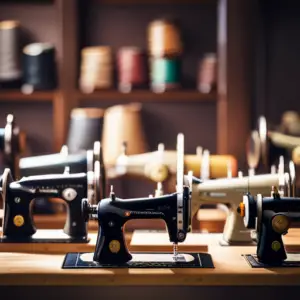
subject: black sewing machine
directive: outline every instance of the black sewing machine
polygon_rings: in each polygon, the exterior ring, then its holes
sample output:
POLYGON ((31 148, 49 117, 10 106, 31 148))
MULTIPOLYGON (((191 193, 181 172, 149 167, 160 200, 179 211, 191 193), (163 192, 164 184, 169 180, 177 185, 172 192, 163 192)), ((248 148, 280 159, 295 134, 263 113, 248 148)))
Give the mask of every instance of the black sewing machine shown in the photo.
POLYGON ((263 197, 258 194, 256 200, 251 194, 244 195, 243 200, 238 210, 241 215, 244 219, 244 223, 247 228, 256 230, 257 238, 257 258, 258 262, 268 265, 281 265, 287 258, 286 252, 282 238, 288 231, 292 220, 299 219, 300 215, 300 198, 292 197, 282 197, 275 186, 271 197, 263 197))
POLYGON ((0 150, 2 157, 2 163, 0 163, 0 170, 2 173, 5 168, 10 168, 14 176, 16 176, 16 173, 19 155, 24 149, 25 140, 22 140, 19 127, 16 125, 14 116, 11 114, 9 114, 6 119, 6 125, 4 128, 0 128, 0 150))
POLYGON ((174 243, 174 256, 177 257, 177 244, 184 241, 188 232, 191 230, 191 187, 184 186, 183 161, 183 135, 179 135, 178 140, 178 146, 181 151, 178 150, 177 181, 177 192, 169 195, 153 198, 145 198, 125 199, 117 198, 112 189, 109 198, 103 199, 99 202, 98 206, 91 206, 87 200, 83 200, 83 212, 87 219, 94 219, 98 220, 99 228, 96 246, 93 258, 93 260, 101 264, 122 264, 126 263, 132 259, 132 255, 130 254, 126 245, 123 230, 125 223, 132 219, 163 219, 166 223, 167 229, 169 233, 170 241, 174 243))
POLYGON ((178 243, 184 242, 188 233, 191 229, 191 175, 187 185, 184 185, 184 157, 183 148, 184 136, 179 134, 177 144, 177 192, 165 196, 128 199, 121 199, 116 196, 111 188, 110 198, 102 199, 97 206, 90 205, 85 199, 83 202, 83 212, 87 219, 98 219, 99 228, 96 246, 94 253, 68 253, 63 264, 63 268, 69 268, 120 267, 128 267, 132 268, 155 267, 213 267, 210 255, 205 253, 206 260, 202 261, 199 254, 178 253, 178 243), (169 235, 169 239, 173 244, 173 253, 130 253, 126 245, 124 234, 125 223, 133 219, 161 219, 165 221, 169 235))
POLYGON ((19 162, 19 171, 21 176, 41 175, 48 174, 56 174, 63 173, 66 167, 70 168, 70 173, 77 173, 84 172, 93 171, 94 163, 96 161, 100 161, 102 178, 106 179, 105 178, 105 173, 103 161, 103 155, 101 149, 101 145, 99 141, 94 142, 94 148, 91 150, 83 151, 79 153, 75 154, 69 154, 67 146, 63 146, 61 152, 59 153, 44 155, 28 157, 21 158, 19 162))
MULTIPOLYGON (((70 173, 74 174, 83 172, 86 173, 94 171, 94 166, 96 161, 99 161, 101 166, 100 175, 103 187, 105 188, 106 176, 100 142, 94 142, 93 150, 82 151, 81 153, 73 154, 69 154, 67 146, 63 146, 60 153, 37 156, 27 157, 19 159, 19 172, 20 176, 26 176, 50 174, 62 174, 67 167, 70 173)), ((53 213, 53 206, 43 197, 34 203, 34 211, 37 213, 53 213)), ((104 193, 101 198, 106 196, 104 193)))
POLYGON ((296 146, 300 145, 300 138, 295 137, 287 135, 277 131, 273 131, 267 126, 267 122, 265 117, 261 116, 258 120, 258 128, 257 130, 259 139, 255 142, 260 145, 256 145, 260 148, 260 152, 259 163, 261 168, 265 171, 269 172, 271 167, 278 164, 280 157, 284 157, 285 161, 290 161, 292 158, 292 151, 296 146))
POLYGON ((18 181, 13 181, 11 173, 9 169, 5 169, 2 179, 2 195, 4 204, 3 235, 2 242, 87 242, 87 222, 82 210, 82 199, 87 198, 92 203, 98 203, 105 194, 105 188, 102 184, 100 161, 95 161, 94 172, 71 174, 66 171, 65 174, 43 175, 24 177, 18 181), (53 237, 41 236, 37 231, 34 224, 31 211, 31 205, 32 200, 39 197, 52 198, 59 198, 65 201, 67 208, 67 219, 63 231, 66 236, 60 237, 58 235, 53 237))

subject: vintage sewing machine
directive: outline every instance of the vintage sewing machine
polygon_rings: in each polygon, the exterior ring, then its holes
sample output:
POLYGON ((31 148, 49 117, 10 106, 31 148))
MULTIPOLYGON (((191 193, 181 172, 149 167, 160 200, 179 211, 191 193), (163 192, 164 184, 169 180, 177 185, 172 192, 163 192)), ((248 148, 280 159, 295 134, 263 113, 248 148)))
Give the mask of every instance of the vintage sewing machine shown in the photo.
MULTIPOLYGON (((246 227, 250 229, 255 229, 257 233, 257 257, 258 263, 269 265, 282 265, 287 258, 287 254, 281 237, 287 233, 293 219, 299 219, 300 215, 300 198, 292 197, 283 197, 275 186, 272 195, 268 197, 264 197, 259 193, 256 198, 250 194, 244 195, 243 200, 238 209, 238 211, 243 218, 243 221, 246 227)), ((251 264, 255 263, 253 256, 247 255, 246 257, 251 264)))
POLYGON ((14 181, 9 169, 5 169, 2 179, 2 195, 4 204, 3 235, 1 242, 63 242, 88 242, 87 223, 82 211, 82 199, 86 197, 90 203, 98 203, 103 196, 104 186, 102 186, 103 181, 101 178, 101 167, 99 161, 95 161, 94 171, 85 173, 69 174, 68 169, 62 174, 40 175, 24 177, 18 181, 14 181), (46 230, 37 231, 34 224, 31 209, 31 202, 35 199, 40 197, 49 198, 59 198, 63 200, 67 207, 67 218, 62 235, 58 229, 53 237, 49 237, 46 230))
MULTIPOLYGON (((184 186, 184 171, 183 166, 184 160, 183 147, 184 137, 179 133, 177 147, 177 192, 160 197, 125 199, 117 198, 112 189, 109 198, 103 199, 99 202, 98 206, 91 206, 86 199, 83 203, 83 211, 87 221, 89 219, 94 219, 98 220, 99 228, 96 247, 90 262, 94 266, 98 264, 107 266, 110 265, 120 266, 134 263, 141 266, 152 263, 159 265, 163 262, 169 262, 183 264, 187 264, 196 260, 195 256, 188 254, 178 253, 177 249, 177 245, 185 240, 191 226, 191 220, 190 216, 191 194, 189 184, 184 186), (128 221, 133 219, 161 219, 165 221, 168 232, 170 242, 174 243, 174 253, 165 254, 155 253, 131 254, 126 245, 124 235, 124 227, 128 221)), ((72 263, 72 255, 65 259, 65 265, 72 263)), ((79 261, 84 260, 84 255, 79 257, 79 261)))
POLYGON ((288 161, 293 158, 292 151, 298 146, 300 146, 300 137, 293 136, 285 134, 281 132, 275 131, 270 130, 267 126, 267 122, 265 117, 261 116, 258 121, 258 127, 259 139, 256 139, 256 143, 259 143, 261 151, 260 154, 260 164, 265 171, 270 169, 273 165, 278 164, 279 157, 284 157, 286 161, 288 161))
MULTIPOLYGON (((86 173, 94 171, 94 166, 96 161, 100 161, 101 171, 100 169, 102 185, 105 188, 106 176, 103 161, 102 147, 100 142, 96 141, 92 150, 82 151, 76 154, 72 154, 68 153, 68 146, 63 146, 60 153, 29 157, 21 158, 19 161, 19 167, 18 172, 20 176, 18 178, 25 176, 53 174, 62 174, 67 167, 70 173, 74 174, 83 172, 86 173)), ((40 213, 52 213, 55 209, 53 205, 43 197, 38 199, 38 201, 34 202, 34 211, 40 213)), ((103 190, 103 197, 106 196, 106 190, 103 190)))
POLYGON ((19 162, 19 172, 21 176, 41 175, 48 174, 56 174, 63 173, 66 167, 70 168, 70 173, 77 173, 84 172, 93 171, 94 163, 95 161, 99 161, 101 166, 101 172, 102 178, 105 178, 105 171, 103 161, 103 157, 101 144, 99 141, 95 141, 93 149, 85 151, 75 154, 68 154, 68 146, 63 146, 60 153, 28 157, 21 158, 19 162))
MULTIPOLYGON (((126 143, 123 143, 121 154, 117 160, 116 164, 112 166, 107 166, 107 172, 109 177, 112 178, 127 174, 128 175, 140 177, 145 177, 155 182, 163 182, 169 178, 172 175, 176 174, 176 151, 166 151, 163 143, 158 145, 158 150, 151 152, 141 154, 131 155, 126 155, 126 143)), ((230 168, 231 175, 236 176, 237 172, 237 161, 232 155, 210 155, 207 150, 203 151, 202 147, 197 147, 197 154, 193 155, 184 155, 184 163, 185 171, 193 171, 194 175, 203 177, 204 176, 212 178, 226 177, 230 168)))
POLYGON ((25 138, 24 134, 21 134, 19 127, 16 125, 14 116, 11 114, 9 114, 6 119, 6 124, 5 128, 0 128, 0 152, 2 155, 2 164, 0 161, 0 169, 1 173, 5 168, 10 168, 14 176, 16 175, 17 166, 18 164, 18 160, 20 155, 24 150, 26 142, 25 143, 25 138))
POLYGON ((264 195, 270 195, 270 186, 277 186, 283 189, 287 190, 287 185, 291 183, 287 182, 283 174, 276 174, 257 175, 235 178, 224 178, 202 181, 194 177, 192 189, 192 216, 196 214, 201 205, 209 203, 215 203, 229 204, 229 209, 224 228, 222 239, 220 242, 221 245, 229 245, 252 244, 253 242, 250 230, 246 229, 237 211, 241 199, 245 193, 260 193, 264 195))

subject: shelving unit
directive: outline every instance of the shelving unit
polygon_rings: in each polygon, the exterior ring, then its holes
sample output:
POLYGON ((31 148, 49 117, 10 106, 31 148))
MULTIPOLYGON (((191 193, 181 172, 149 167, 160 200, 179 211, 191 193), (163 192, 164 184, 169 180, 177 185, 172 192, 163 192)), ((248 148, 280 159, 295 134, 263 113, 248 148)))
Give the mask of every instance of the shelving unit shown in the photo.
POLYGON ((52 91, 46 92, 42 91, 34 92, 31 94, 25 94, 21 92, 18 90, 10 90, 8 91, 4 90, 0 90, 0 102, 7 101, 11 101, 32 102, 52 102, 55 97, 56 91, 52 91))
MULTIPOLYGON (((0 102, 19 101, 23 103, 32 102, 52 102, 53 108, 53 150, 57 151, 65 141, 67 132, 70 112, 75 106, 83 106, 87 103, 93 103, 100 106, 102 102, 122 103, 129 101, 137 101, 149 104, 154 102, 159 111, 159 101, 171 105, 190 103, 194 104, 188 109, 194 113, 195 105, 199 108, 199 118, 203 119, 201 112, 202 103, 212 103, 215 107, 217 124, 206 124, 205 133, 202 126, 199 130, 202 134, 211 135, 215 133, 208 128, 216 126, 216 147, 217 153, 231 153, 235 155, 241 160, 244 156, 244 147, 250 127, 250 103, 252 87, 253 59, 252 55, 253 41, 253 31, 252 26, 255 13, 257 0, 192 0, 188 1, 178 0, 155 1, 125 0, 105 0, 101 1, 89 0, 72 0, 38 1, 29 0, 21 2, 15 1, 9 4, 18 7, 15 15, 22 17, 20 21, 34 32, 38 40, 43 41, 48 37, 55 43, 57 51, 59 89, 52 92, 35 92, 29 96, 17 91, 7 91, 0 90, 0 102), (146 90, 138 90, 127 94, 121 93, 116 90, 108 91, 97 91, 91 94, 83 94, 78 89, 78 77, 80 61, 80 49, 85 46, 97 42, 104 36, 105 42, 110 40, 111 33, 104 34, 109 28, 87 27, 88 17, 83 17, 84 11, 81 7, 91 5, 110 7, 122 7, 127 13, 138 6, 148 9, 147 5, 156 6, 153 11, 161 11, 168 12, 175 5, 184 5, 186 10, 184 18, 189 21, 189 28, 197 30, 198 24, 194 25, 190 22, 187 6, 190 2, 192 10, 192 17, 195 13, 194 7, 204 5, 214 5, 217 24, 215 46, 215 51, 218 55, 218 92, 210 94, 202 94, 196 90, 182 90, 156 94, 146 90), (34 4, 33 14, 38 14, 40 10, 44 15, 46 8, 54 18, 49 24, 43 23, 43 28, 38 27, 28 7, 23 17, 20 13, 20 5, 26 6, 26 2, 30 7, 34 4), (91 35, 92 28, 96 36, 91 35), (44 26, 52 26, 48 29, 44 26), (103 35, 99 34, 102 30, 103 35), (42 8, 38 8, 40 4, 42 8)), ((203 24, 201 41, 196 40, 191 44, 200 50, 199 59, 205 50, 204 46, 198 45, 205 42, 205 24, 203 24)), ((192 123, 184 127, 191 127, 191 131, 197 136, 195 130, 197 124, 192 123)), ((195 62, 190 59, 186 68, 195 67, 195 62)), ((116 41, 114 47, 120 46, 117 37, 113 37, 116 41)), ((5 1, 0 1, 0 7, 7 5, 5 1)), ((5 14, 0 13, 0 19, 4 18, 5 14)), ((128 30, 132 28, 128 21, 128 30)), ((210 24, 214 24, 214 20, 210 20, 210 24)), ((139 37, 135 37, 139 41, 143 40, 139 37)), ((148 21, 142 20, 143 25, 148 21)), ((9 18, 14 13, 10 12, 9 18)), ((197 37, 197 32, 192 35, 197 37)), ((177 8, 178 13, 182 11, 177 8)), ((214 120, 214 116, 209 119, 214 120)), ((103 14, 103 10, 99 11, 103 14)))
POLYGON ((77 96, 80 101, 91 100, 99 101, 103 100, 124 101, 154 102, 181 102, 183 101, 188 102, 215 101, 217 97, 216 93, 207 94, 203 94, 196 91, 190 90, 185 90, 171 91, 157 94, 150 91, 145 90, 135 90, 129 93, 123 93, 116 91, 101 91, 89 94, 84 94, 79 92, 77 96))

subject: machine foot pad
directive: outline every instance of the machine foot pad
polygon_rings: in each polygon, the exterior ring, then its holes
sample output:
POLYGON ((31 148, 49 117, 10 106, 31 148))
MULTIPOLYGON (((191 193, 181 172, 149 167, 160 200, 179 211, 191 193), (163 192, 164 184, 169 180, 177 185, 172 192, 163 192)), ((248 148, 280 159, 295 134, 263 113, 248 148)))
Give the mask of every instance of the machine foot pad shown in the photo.
POLYGON ((111 264, 107 265, 97 263, 93 261, 93 253, 68 253, 65 257, 62 268, 65 269, 72 269, 95 268, 214 268, 213 262, 210 254, 206 253, 178 253, 179 259, 175 261, 173 258, 173 254, 169 253, 145 253, 132 253, 133 259, 126 263, 121 265, 111 264))
POLYGON ((260 262, 258 260, 256 255, 246 254, 247 255, 242 255, 252 268, 276 268, 295 267, 300 267, 300 253, 287 253, 287 259, 283 262, 280 264, 268 264, 260 262))
POLYGON ((19 237, 17 238, 9 238, 4 236, 0 238, 0 243, 89 243, 90 239, 90 238, 86 237, 80 238, 70 238, 70 236, 64 233, 63 230, 58 229, 56 230, 39 229, 33 236, 26 238, 19 237))

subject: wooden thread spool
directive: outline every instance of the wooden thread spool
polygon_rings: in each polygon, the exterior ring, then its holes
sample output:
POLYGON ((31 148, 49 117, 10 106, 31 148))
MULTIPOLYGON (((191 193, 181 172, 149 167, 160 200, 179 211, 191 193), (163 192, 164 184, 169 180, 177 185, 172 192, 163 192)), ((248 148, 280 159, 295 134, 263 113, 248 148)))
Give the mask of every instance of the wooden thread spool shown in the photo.
POLYGON ((180 60, 177 58, 153 57, 150 60, 150 65, 151 65, 150 69, 151 85, 152 90, 157 93, 179 88, 180 84, 180 60))
POLYGON ((21 73, 20 60, 19 49, 20 45, 19 44, 20 41, 19 36, 20 24, 18 21, 10 20, 0 22, 0 82, 12 81, 17 80, 21 78, 21 73))
POLYGON ((32 92, 34 90, 50 90, 56 88, 56 75, 55 52, 55 46, 49 43, 34 43, 26 46, 23 50, 23 63, 24 69, 23 80, 24 84, 22 87, 23 92, 28 93, 32 92))
POLYGON ((146 69, 145 56, 143 52, 140 48, 134 47, 124 47, 119 49, 117 57, 119 82, 118 81, 119 90, 122 92, 130 92, 133 87, 139 87, 143 86, 146 82, 146 69))
POLYGON ((82 49, 81 56, 82 54, 81 68, 80 83, 79 81, 80 87, 83 92, 90 93, 97 89, 104 89, 111 88, 113 83, 112 82, 113 69, 112 60, 112 52, 110 47, 106 46, 100 46, 98 47, 89 47, 82 49))
POLYGON ((209 53, 204 56, 200 63, 198 77, 198 88, 200 92, 205 93, 209 93, 214 89, 215 89, 216 84, 217 60, 216 55, 213 53, 209 53))
POLYGON ((132 103, 127 105, 119 105, 108 108, 105 112, 103 130, 103 140, 102 140, 104 159, 105 165, 114 165, 121 152, 122 145, 125 141, 127 144, 126 154, 130 155, 135 154, 145 153, 148 147, 146 143, 145 133, 142 126, 141 113, 141 105, 137 103, 132 103))
POLYGON ((150 23, 148 29, 148 42, 149 52, 151 56, 159 57, 166 56, 180 55, 182 52, 182 45, 179 28, 175 23, 175 22, 171 20, 164 19, 162 20, 156 20, 150 23))
MULTIPOLYGON (((231 155, 210 155, 209 158, 210 178, 220 178, 227 177, 228 165, 229 164, 230 164, 232 176, 236 178, 238 171, 238 165, 237 161, 235 157, 231 155)), ((202 159, 200 158, 196 155, 185 155, 184 160, 185 168, 186 172, 191 171, 193 171, 193 175, 197 177, 201 177, 200 171, 202 163, 202 159), (199 167, 200 164, 200 169, 199 167)))
POLYGON ((93 149, 94 142, 101 140, 102 136, 104 110, 100 108, 76 108, 71 111, 69 134, 68 132, 67 144, 69 153, 77 153, 91 149, 93 149))

